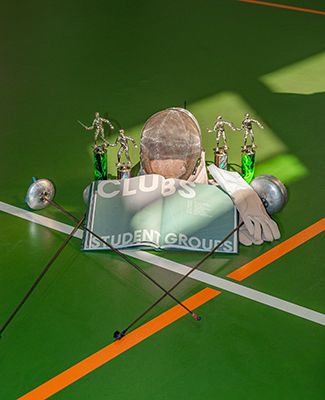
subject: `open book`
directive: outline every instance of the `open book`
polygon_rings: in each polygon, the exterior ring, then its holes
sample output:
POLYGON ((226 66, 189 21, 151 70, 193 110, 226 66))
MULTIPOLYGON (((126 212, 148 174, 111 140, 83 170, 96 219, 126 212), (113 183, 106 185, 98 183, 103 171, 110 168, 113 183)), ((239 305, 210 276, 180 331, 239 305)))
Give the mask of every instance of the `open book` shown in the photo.
MULTIPOLYGON (((166 179, 159 175, 143 175, 129 179, 97 181, 93 182, 90 190, 88 211, 86 221, 86 226, 116 248, 127 248, 134 247, 163 249, 170 248, 183 249, 197 251, 209 251, 229 233, 237 224, 237 212, 229 196, 217 187, 204 184, 195 183, 174 179, 166 179)), ((83 245, 83 250, 94 250, 107 249, 109 248, 88 232, 84 230, 83 245)), ((238 241, 237 232, 219 248, 219 252, 238 253, 238 241)))

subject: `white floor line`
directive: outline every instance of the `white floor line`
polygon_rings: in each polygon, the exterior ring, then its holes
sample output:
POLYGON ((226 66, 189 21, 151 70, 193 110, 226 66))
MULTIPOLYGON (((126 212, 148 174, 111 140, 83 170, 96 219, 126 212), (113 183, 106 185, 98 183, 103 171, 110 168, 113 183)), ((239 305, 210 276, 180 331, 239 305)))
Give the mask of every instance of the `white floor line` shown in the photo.
MULTIPOLYGON (((190 278, 238 295, 302 318, 325 326, 325 314, 320 313, 315 311, 278 298, 253 289, 248 288, 244 286, 222 278, 217 277, 208 273, 197 270, 190 275, 190 278)), ((72 231, 73 227, 68 225, 26 210, 15 207, 0 201, 0 210, 7 213, 50 228, 68 234, 72 231)), ((136 250, 123 250, 122 252, 127 255, 179 274, 184 276, 190 269, 190 267, 160 257, 144 251, 136 250)), ((82 239, 82 230, 77 230, 75 237, 82 239)))
MULTIPOLYGON (((11 205, 0 201, 0 210, 12 215, 16 216, 21 218, 41 225, 67 234, 70 234, 74 228, 71 226, 46 217, 40 215, 35 212, 31 212, 11 205)), ((78 229, 74 235, 74 236, 82 240, 83 234, 83 230, 78 229)))
MULTIPOLYGON (((191 278, 215 287, 238 295, 272 307, 300 317, 317 323, 325 326, 325 315, 321 313, 312 310, 278 298, 253 289, 248 288, 244 286, 202 271, 196 270, 190 276, 191 278)), ((124 251, 125 254, 134 257, 179 274, 184 275, 191 269, 190 267, 177 263, 143 251, 124 251)))

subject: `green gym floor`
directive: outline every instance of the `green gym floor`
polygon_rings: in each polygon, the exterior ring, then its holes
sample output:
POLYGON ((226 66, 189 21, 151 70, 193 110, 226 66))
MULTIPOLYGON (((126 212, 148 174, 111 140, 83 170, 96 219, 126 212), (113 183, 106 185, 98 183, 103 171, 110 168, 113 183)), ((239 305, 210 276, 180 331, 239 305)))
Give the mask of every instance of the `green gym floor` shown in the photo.
MULTIPOLYGON (((83 130, 76 121, 91 122, 96 111, 109 118, 117 128, 108 138, 113 142, 120 126, 139 143, 141 128, 148 117, 155 112, 173 106, 183 106, 185 101, 200 123, 207 160, 212 161, 215 137, 207 132, 219 114, 239 126, 246 111, 264 124, 265 130, 256 129, 257 155, 257 174, 274 174, 288 186, 289 198, 286 208, 274 217, 283 235, 279 241, 258 246, 241 247, 238 255, 213 255, 201 268, 209 277, 235 283, 240 290, 247 287, 294 305, 302 306, 307 313, 300 316, 193 278, 187 279, 174 293, 182 301, 209 287, 222 292, 196 309, 203 319, 198 323, 188 316, 181 317, 70 384, 63 385, 62 379, 50 397, 54 399, 160 400, 237 399, 325 399, 325 332, 322 323, 307 318, 316 313, 324 321, 324 237, 324 182, 323 175, 325 111, 325 4, 323 0, 273 0, 272 6, 236 0, 138 1, 40 1, 16 2, 5 0, 1 5, 0 26, 0 99, 0 180, 0 327, 67 236, 63 233, 12 215, 4 210, 8 204, 27 211, 24 196, 33 176, 54 180, 57 190, 56 201, 80 217, 86 211, 81 194, 93 177, 91 152, 92 134, 83 130), (286 249, 275 260, 267 253, 264 267, 238 282, 227 275, 274 248, 286 249), (319 230, 308 239, 303 231, 316 223, 319 230), (276 7, 280 3, 289 7, 276 7)), ((161 291, 111 252, 82 253, 80 240, 74 237, 0 339, 0 400, 48 398, 31 391, 113 342, 112 333, 123 328, 161 295, 161 291)), ((178 273, 166 270, 152 263, 135 260, 152 276, 168 288, 181 277, 178 273)), ((162 251, 149 253, 190 267, 203 256, 199 253, 162 251)), ((230 163, 239 164, 242 135, 229 131, 230 163)), ((138 324, 139 328, 173 307, 173 300, 165 299, 138 324)), ((52 207, 36 213, 70 225, 70 221, 52 207)), ((117 148, 110 148, 109 169, 114 174, 117 148)), ((131 148, 131 159, 138 162, 138 149, 131 148)))

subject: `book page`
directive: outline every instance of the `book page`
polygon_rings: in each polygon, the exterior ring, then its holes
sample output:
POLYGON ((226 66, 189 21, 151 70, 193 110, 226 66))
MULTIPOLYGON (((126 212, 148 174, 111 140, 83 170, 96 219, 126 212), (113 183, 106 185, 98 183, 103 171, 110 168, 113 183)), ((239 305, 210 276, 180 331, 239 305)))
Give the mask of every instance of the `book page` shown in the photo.
MULTIPOLYGON (((211 251, 237 224, 237 212, 230 197, 220 189, 211 185, 190 183, 190 182, 172 179, 165 179, 163 193, 168 194, 164 196, 164 201, 162 214, 161 243, 161 248, 176 248, 200 251, 211 251)), ((238 249, 238 239, 236 233, 231 238, 222 245, 218 251, 228 253, 237 253, 238 249)))
MULTIPOLYGON (((138 246, 148 246, 159 247, 160 243, 160 228, 162 213, 162 208, 163 200, 161 195, 164 178, 158 175, 144 175, 142 176, 122 180, 98 181, 93 183, 92 189, 86 222, 86 226, 112 245, 118 248, 122 248, 138 246)), ((94 236, 86 232, 84 236, 83 247, 84 250, 90 250, 107 249, 107 247, 94 236)))

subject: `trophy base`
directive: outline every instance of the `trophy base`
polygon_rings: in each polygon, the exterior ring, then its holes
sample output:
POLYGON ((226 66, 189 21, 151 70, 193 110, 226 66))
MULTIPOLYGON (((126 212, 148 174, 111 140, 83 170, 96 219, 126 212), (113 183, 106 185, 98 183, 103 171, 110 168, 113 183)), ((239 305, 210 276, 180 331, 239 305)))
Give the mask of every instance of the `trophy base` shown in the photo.
POLYGON ((131 169, 132 167, 130 163, 118 163, 117 166, 117 179, 126 179, 131 178, 131 169))
POLYGON ((255 173, 256 159, 256 155, 255 148, 251 145, 247 146, 242 146, 241 157, 241 168, 242 176, 247 183, 249 183, 254 179, 255 173))
POLYGON ((214 149, 214 161, 216 166, 221 169, 227 170, 228 162, 228 156, 227 149, 224 147, 219 147, 214 149))
POLYGON ((93 150, 93 154, 94 176, 94 180, 106 180, 107 178, 108 171, 107 166, 107 150, 105 146, 103 145, 94 145, 93 150))

